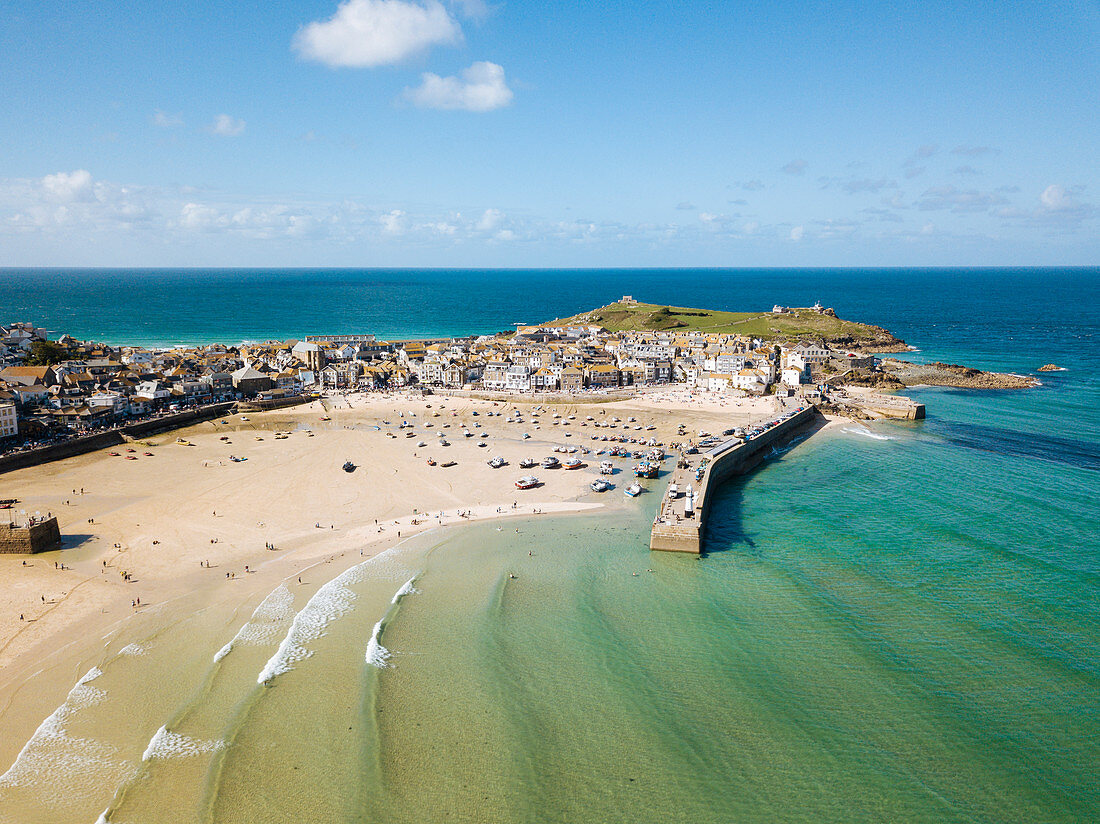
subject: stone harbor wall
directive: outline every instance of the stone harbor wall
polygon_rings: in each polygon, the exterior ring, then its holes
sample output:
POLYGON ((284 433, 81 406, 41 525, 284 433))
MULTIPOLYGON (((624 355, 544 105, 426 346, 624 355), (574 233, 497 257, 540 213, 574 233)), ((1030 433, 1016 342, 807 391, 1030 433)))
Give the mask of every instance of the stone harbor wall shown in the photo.
POLYGON ((4 523, 0 523, 0 554, 32 554, 61 548, 61 537, 56 516, 28 527, 19 527, 4 523))

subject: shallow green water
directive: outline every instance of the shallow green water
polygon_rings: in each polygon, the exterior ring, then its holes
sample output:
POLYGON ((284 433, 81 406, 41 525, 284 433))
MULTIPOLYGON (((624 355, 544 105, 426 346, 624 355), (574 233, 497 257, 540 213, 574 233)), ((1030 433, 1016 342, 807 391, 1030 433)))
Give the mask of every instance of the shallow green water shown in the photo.
POLYGON ((864 301, 868 313, 925 349, 910 356, 1026 372, 1052 360, 1069 371, 1042 374, 1043 387, 1022 392, 910 391, 929 406, 925 422, 845 426, 816 435, 724 488, 713 505, 704 559, 649 553, 646 542, 655 496, 645 496, 618 513, 536 520, 473 527, 421 536, 316 595, 307 587, 274 594, 256 614, 187 614, 154 633, 110 642, 97 676, 78 688, 0 781, 0 822, 93 822, 157 822, 732 822, 1084 822, 1100 820, 1100 786, 1093 775, 1100 751, 1100 517, 1096 503, 1100 462, 1100 378, 1092 363, 1100 317, 1096 273, 937 275, 923 293, 864 289, 858 273, 822 283, 864 301), (240 630, 242 634, 216 662, 214 654, 240 630), (410 579, 415 590, 390 603, 410 579), (141 654, 119 654, 131 639, 141 654))

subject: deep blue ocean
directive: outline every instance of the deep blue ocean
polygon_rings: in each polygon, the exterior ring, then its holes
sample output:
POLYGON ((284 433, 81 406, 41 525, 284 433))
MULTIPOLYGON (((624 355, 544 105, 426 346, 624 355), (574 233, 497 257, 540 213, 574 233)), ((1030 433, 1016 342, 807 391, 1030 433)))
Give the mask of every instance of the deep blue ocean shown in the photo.
MULTIPOLYGON (((488 526, 457 533, 430 554, 419 596, 387 627, 386 643, 416 655, 363 693, 386 713, 369 721, 371 747, 362 764, 317 757, 315 784, 332 800, 358 781, 368 800, 347 799, 346 821, 484 821, 883 822, 1086 822, 1100 819, 1100 513, 1100 375, 1095 362, 1100 320, 1100 269, 1047 269, 621 270, 0 271, 0 317, 112 343, 169 344, 290 338, 310 333, 371 332, 388 339, 491 332, 594 308, 629 294, 642 301, 733 310, 767 310, 774 304, 834 306, 840 317, 882 325, 918 349, 906 356, 1039 376, 1043 385, 1030 390, 994 391, 913 388, 906 392, 927 405, 927 420, 843 425, 812 436, 722 488, 712 510, 703 560, 647 552, 648 511, 627 517, 546 519, 526 526, 524 539, 506 540, 488 526), (529 561, 529 546, 536 556, 524 577, 530 600, 502 598, 508 570, 529 561), (1046 362, 1065 371, 1036 372, 1046 362)), ((257 745, 228 760, 214 821, 256 821, 282 791, 273 751, 257 745)), ((289 679, 270 700, 303 727, 287 740, 305 741, 316 684, 303 670, 297 688, 289 679)), ((255 723, 253 738, 266 743, 277 727, 255 723)), ((360 666, 346 680, 359 690, 360 666)), ((377 616, 362 616, 361 636, 377 616)))

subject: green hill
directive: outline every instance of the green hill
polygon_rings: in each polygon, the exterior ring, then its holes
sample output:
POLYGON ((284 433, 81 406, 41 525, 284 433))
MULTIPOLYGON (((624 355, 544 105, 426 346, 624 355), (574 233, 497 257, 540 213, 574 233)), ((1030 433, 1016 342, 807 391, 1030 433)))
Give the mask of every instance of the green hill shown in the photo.
POLYGON ((721 334, 735 334, 779 341, 820 340, 855 347, 883 349, 900 346, 904 343, 880 327, 845 320, 809 309, 794 309, 788 314, 777 315, 770 312, 736 312, 665 306, 652 304, 619 302, 547 324, 552 326, 598 325, 612 332, 639 331, 682 333, 696 331, 721 334))

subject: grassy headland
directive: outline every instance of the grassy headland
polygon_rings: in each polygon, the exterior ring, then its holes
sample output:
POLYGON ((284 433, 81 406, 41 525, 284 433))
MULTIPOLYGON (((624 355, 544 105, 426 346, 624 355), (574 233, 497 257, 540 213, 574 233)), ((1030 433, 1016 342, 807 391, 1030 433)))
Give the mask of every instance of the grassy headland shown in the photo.
POLYGON ((554 321, 545 325, 562 326, 596 324, 612 332, 650 332, 683 333, 698 331, 707 333, 744 335, 785 342, 804 340, 823 341, 841 346, 877 350, 906 349, 903 342, 881 327, 840 319, 828 311, 824 313, 806 308, 796 308, 785 314, 775 314, 771 312, 737 312, 666 306, 654 304, 617 302, 594 310, 554 321))

